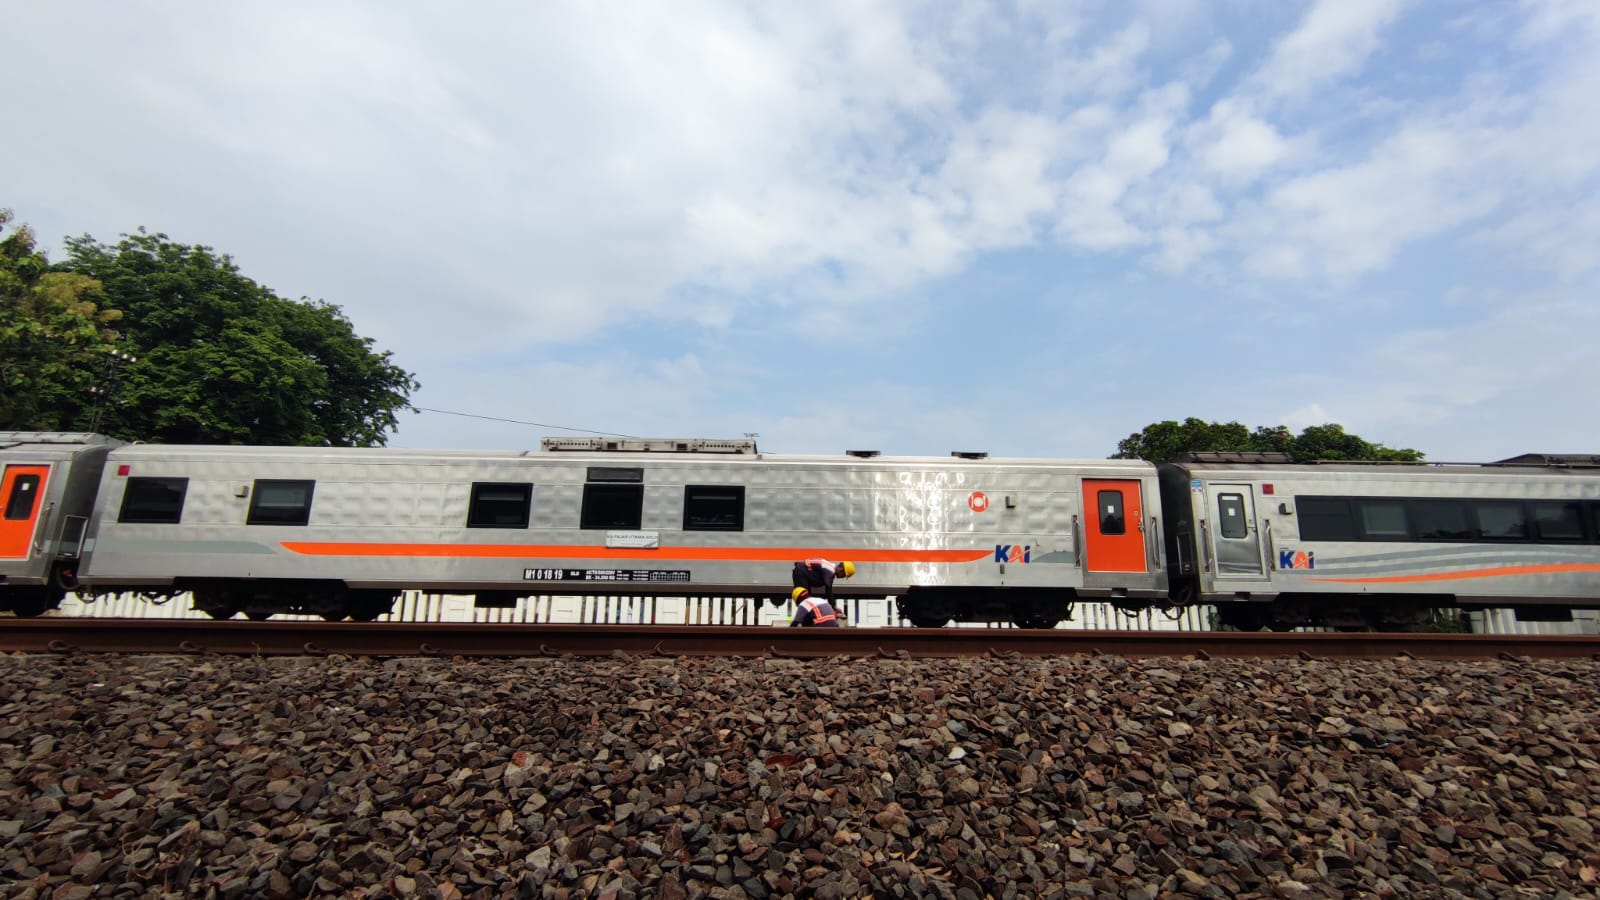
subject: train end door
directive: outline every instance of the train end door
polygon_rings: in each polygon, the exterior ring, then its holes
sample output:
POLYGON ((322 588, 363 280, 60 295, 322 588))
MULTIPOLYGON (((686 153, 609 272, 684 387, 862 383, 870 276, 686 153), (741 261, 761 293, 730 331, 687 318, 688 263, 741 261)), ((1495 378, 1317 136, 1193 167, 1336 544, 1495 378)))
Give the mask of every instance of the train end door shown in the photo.
POLYGON ((1148 573, 1150 568, 1143 513, 1141 483, 1134 479, 1084 479, 1082 490, 1085 519, 1082 530, 1085 538, 1083 567, 1086 574, 1103 573, 1148 573))
POLYGON ((43 498, 50 474, 49 465, 29 465, 7 464, 0 475, 0 560, 24 560, 29 558, 43 514, 43 498))
POLYGON ((1220 484, 1207 482, 1205 486, 1209 522, 1208 534, 1214 574, 1218 578, 1266 579, 1261 536, 1252 484, 1220 484))

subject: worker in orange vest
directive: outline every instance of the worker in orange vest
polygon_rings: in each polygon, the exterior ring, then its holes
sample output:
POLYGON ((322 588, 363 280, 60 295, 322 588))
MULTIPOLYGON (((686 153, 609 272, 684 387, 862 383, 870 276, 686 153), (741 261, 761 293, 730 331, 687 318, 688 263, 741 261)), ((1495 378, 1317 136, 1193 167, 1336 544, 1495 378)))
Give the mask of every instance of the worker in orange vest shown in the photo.
POLYGON ((834 598, 833 589, 835 578, 851 578, 856 572, 856 565, 851 561, 835 562, 820 558, 812 558, 794 563, 792 586, 818 592, 831 603, 834 598))
POLYGON ((791 622, 792 627, 840 627, 837 614, 832 605, 825 599, 812 597, 805 587, 796 587, 790 596, 797 605, 795 616, 791 622))

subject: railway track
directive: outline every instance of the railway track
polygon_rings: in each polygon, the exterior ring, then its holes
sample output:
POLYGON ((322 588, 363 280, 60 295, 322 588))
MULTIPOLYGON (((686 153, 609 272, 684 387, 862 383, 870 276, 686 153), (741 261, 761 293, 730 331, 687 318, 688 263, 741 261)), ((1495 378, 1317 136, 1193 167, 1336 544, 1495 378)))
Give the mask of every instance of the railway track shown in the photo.
POLYGON ((1600 658, 1600 635, 1501 635, 1341 633, 1152 632, 952 628, 942 629, 878 628, 804 629, 777 627, 459 623, 333 623, 298 621, 160 621, 109 618, 37 619, 0 618, 0 651, 30 653, 415 656, 511 657, 640 655, 826 658, 839 656, 896 658, 1108 654, 1136 657, 1201 655, 1252 658, 1291 656, 1332 659, 1410 657, 1440 659, 1529 658, 1600 658))

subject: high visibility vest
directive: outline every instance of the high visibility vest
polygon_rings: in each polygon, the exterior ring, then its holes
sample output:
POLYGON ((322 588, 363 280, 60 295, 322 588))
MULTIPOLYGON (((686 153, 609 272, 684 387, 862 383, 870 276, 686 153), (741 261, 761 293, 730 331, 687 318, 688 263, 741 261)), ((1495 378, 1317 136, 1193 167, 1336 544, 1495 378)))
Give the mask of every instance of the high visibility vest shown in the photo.
POLYGON ((814 598, 808 597, 800 602, 800 606, 813 614, 812 624, 817 625, 834 621, 837 617, 831 606, 814 598))
POLYGON ((810 558, 804 561, 807 566, 820 566, 837 572, 837 564, 832 561, 822 558, 810 558))

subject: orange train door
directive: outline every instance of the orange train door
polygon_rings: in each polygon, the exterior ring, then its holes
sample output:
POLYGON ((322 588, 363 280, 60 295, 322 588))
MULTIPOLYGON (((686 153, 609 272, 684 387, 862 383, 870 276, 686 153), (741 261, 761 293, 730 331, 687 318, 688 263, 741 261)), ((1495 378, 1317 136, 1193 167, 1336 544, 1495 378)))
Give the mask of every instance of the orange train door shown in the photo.
POLYGON ((1084 565, 1085 572, 1148 572, 1142 518, 1141 486, 1138 480, 1118 480, 1084 479, 1083 484, 1084 533, 1086 550, 1084 565))
POLYGON ((7 465, 0 479, 0 559, 24 559, 28 557, 40 513, 42 497, 50 469, 46 466, 30 465, 7 465))

